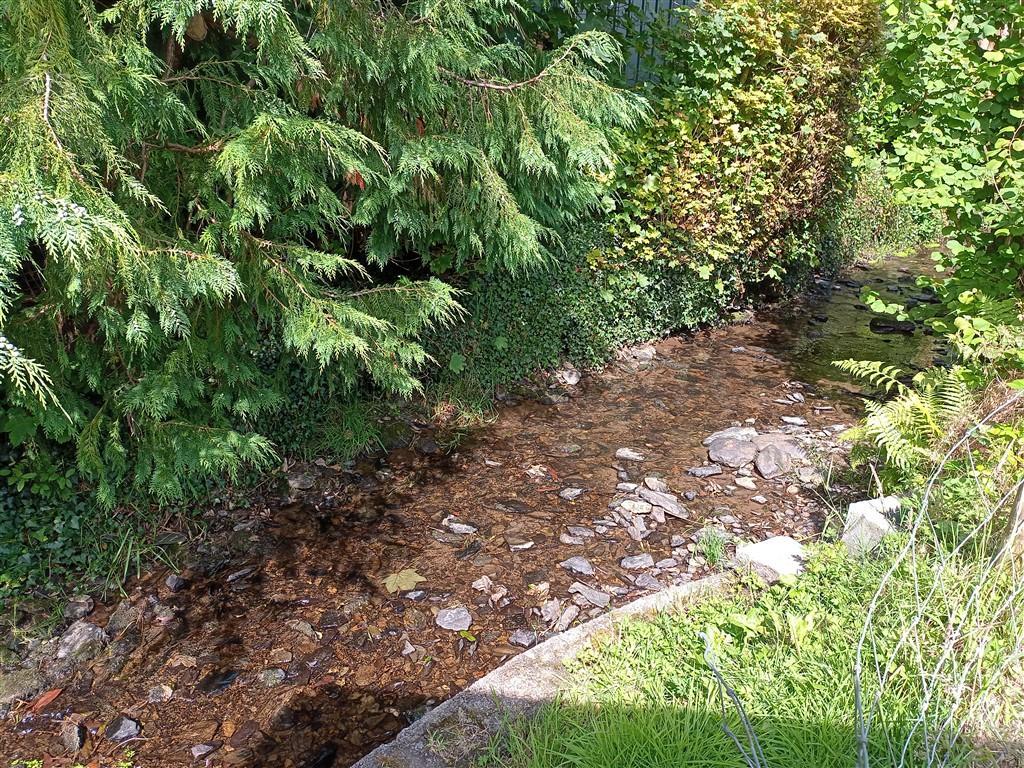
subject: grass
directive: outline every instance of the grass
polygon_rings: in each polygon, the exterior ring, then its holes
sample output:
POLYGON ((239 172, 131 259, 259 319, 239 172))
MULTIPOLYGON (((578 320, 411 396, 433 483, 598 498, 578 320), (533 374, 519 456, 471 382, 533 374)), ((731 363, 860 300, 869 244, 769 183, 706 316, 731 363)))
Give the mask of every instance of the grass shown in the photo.
MULTIPOLYGON (((481 762, 487 766, 507 768, 605 768, 612 766, 647 768, 748 768, 742 753, 723 729, 723 722, 748 746, 738 714, 731 704, 723 713, 721 692, 705 658, 705 636, 723 676, 741 701, 768 763, 774 768, 854 768, 856 761, 854 661, 867 607, 892 561, 891 556, 852 561, 840 546, 817 546, 803 577, 762 590, 748 589, 698 605, 683 613, 628 623, 613 637, 587 650, 574 663, 572 688, 532 718, 508 723, 481 762)), ((881 642, 876 657, 866 657, 867 670, 894 655, 893 674, 881 692, 880 709, 886 716, 868 731, 872 765, 895 765, 891 745, 918 744, 907 729, 923 700, 926 685, 914 671, 939 655, 950 607, 963 592, 967 572, 936 582, 926 559, 900 561, 873 629, 881 642), (934 585, 944 598, 929 604, 916 641, 895 652, 895 641, 921 602, 916 595, 934 585)), ((973 764, 965 750, 954 750, 947 765, 973 764)), ((865 701, 876 694, 865 675, 865 701)), ((906 765, 920 765, 913 750, 906 765)), ((944 707, 941 694, 931 707, 944 707)))
POLYGON ((697 551, 705 560, 709 566, 713 568, 722 563, 725 557, 726 537, 724 531, 714 528, 708 528, 702 531, 697 547, 697 551))

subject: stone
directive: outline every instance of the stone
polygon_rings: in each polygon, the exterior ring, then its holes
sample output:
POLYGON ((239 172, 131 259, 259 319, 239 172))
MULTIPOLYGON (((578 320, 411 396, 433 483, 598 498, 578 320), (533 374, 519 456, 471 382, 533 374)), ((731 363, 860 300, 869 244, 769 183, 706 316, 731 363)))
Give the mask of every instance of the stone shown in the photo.
POLYGON ((45 685, 45 680, 37 670, 31 669, 20 669, 4 674, 0 674, 0 707, 10 705, 16 702, 30 699, 45 685))
POLYGON ((226 577, 226 583, 232 583, 246 579, 255 573, 256 569, 254 566, 248 566, 233 572, 226 577))
POLYGON ((649 591, 659 591, 664 589, 664 585, 655 578, 647 574, 641 574, 633 581, 636 586, 649 591))
POLYGON ((692 467, 687 470, 689 475, 699 478, 705 478, 722 474, 723 471, 720 465, 714 464, 697 467, 692 467))
POLYGON ((139 722, 131 718, 124 715, 119 715, 107 725, 104 731, 104 735, 108 740, 116 742, 121 742, 138 737, 142 730, 139 722))
POLYGON ((559 492, 559 496, 564 500, 571 501, 580 497, 586 490, 582 488, 571 487, 563 489, 559 492))
POLYGON ((172 593, 176 593, 184 589, 188 584, 187 580, 180 575, 176 574, 169 574, 165 580, 165 584, 172 593))
POLYGON ((219 744, 215 743, 203 743, 194 745, 191 749, 190 752, 194 760, 199 760, 206 757, 214 752, 219 748, 219 744))
POLYGON ((751 496, 751 500, 758 504, 763 505, 767 503, 768 499, 764 496, 759 494, 752 497, 751 496))
POLYGON ((820 485, 825 481, 820 473, 815 467, 807 466, 801 466, 796 469, 796 475, 798 480, 802 483, 810 485, 820 485))
POLYGON ((151 687, 148 692, 147 699, 148 703, 160 703, 165 702, 171 699, 173 695, 173 689, 169 686, 165 684, 161 684, 151 687))
POLYGON ((798 416, 782 416, 781 419, 784 423, 793 426, 807 426, 808 422, 805 418, 798 416))
POLYGON ((638 486, 636 483, 630 482, 619 482, 616 486, 616 491, 623 493, 631 493, 635 491, 638 486))
POLYGON ((315 476, 307 473, 295 473, 288 476, 287 480, 290 489, 293 493, 297 491, 304 491, 312 489, 316 480, 315 476))
POLYGON ((632 448, 625 447, 617 449, 615 456, 618 459, 628 461, 644 461, 646 457, 644 454, 632 448))
POLYGON ((855 557, 865 555, 877 547, 885 537, 894 531, 894 527, 888 516, 899 511, 901 504, 901 498, 894 496, 888 496, 854 503, 849 506, 845 520, 842 540, 850 554, 855 557))
POLYGON ((73 621, 85 618, 93 611, 95 604, 93 599, 87 595, 73 597, 64 607, 63 614, 64 618, 73 621))
POLYGON ((752 443, 761 451, 771 445, 775 446, 794 460, 802 460, 806 459, 806 453, 800 445, 792 436, 781 433, 768 433, 757 436, 752 443))
POLYGON ((106 634, 111 637, 117 637, 134 625, 138 623, 141 617, 141 610, 129 600, 126 599, 119 602, 117 606, 110 616, 105 627, 106 634))
POLYGON ((559 542, 566 545, 573 546, 580 546, 585 543, 584 539, 580 537, 576 537, 563 532, 559 536, 559 542))
POLYGON ((754 460, 757 450, 753 443, 748 440, 741 440, 733 438, 721 438, 712 443, 708 450, 708 456, 712 463, 719 464, 735 468, 744 466, 754 460))
POLYGON ((457 606, 449 608, 441 609, 435 618, 435 623, 440 627, 447 630, 456 632, 468 630, 472 623, 472 617, 469 611, 463 606, 457 606))
POLYGON ((105 632, 94 624, 84 621, 78 621, 71 625, 62 635, 59 641, 56 655, 58 659, 67 659, 73 662, 84 662, 96 657, 107 643, 109 638, 105 632))
POLYGON ((736 559, 740 564, 749 566, 768 581, 775 581, 784 576, 795 576, 802 572, 805 558, 803 546, 793 538, 785 536, 776 536, 757 543, 739 545, 736 550, 736 559))
POLYGON ((792 468, 792 459, 781 449, 775 445, 769 445, 757 453, 755 464, 758 472, 766 479, 774 479, 788 473, 792 468))
POLYGON ((461 535, 469 535, 477 532, 477 528, 471 524, 460 522, 454 515, 448 515, 443 519, 442 524, 452 532, 461 535))
POLYGON ((666 569, 673 568, 677 567, 678 563, 675 558, 665 558, 655 563, 655 567, 659 569, 666 569))
POLYGON ((735 478, 735 484, 740 487, 752 491, 757 490, 756 482, 752 478, 744 476, 740 476, 735 478))
POLYGON ((678 502, 676 495, 655 491, 645 487, 640 489, 639 494, 645 501, 654 506, 662 508, 668 514, 681 519, 688 517, 688 513, 678 502))
POLYGON ((643 484, 652 491, 662 493, 666 493, 670 490, 667 484, 663 479, 657 477, 649 476, 644 478, 643 484))
POLYGON ((643 554, 624 557, 620 562, 621 567, 628 570, 633 570, 653 567, 654 563, 653 557, 648 552, 643 554))
POLYGON ((529 648, 536 644, 538 637, 537 632, 529 629, 517 629, 508 637, 511 644, 525 648, 529 648))
POLYGON ((275 687, 284 682, 287 676, 285 670, 278 668, 270 668, 262 671, 259 677, 261 684, 268 688, 275 687))
POLYGON ((61 724, 59 737, 62 745, 69 754, 74 754, 81 750, 84 745, 86 737, 86 728, 82 723, 75 719, 70 718, 64 720, 61 724))
POLYGON ((563 561, 558 565, 567 570, 584 575, 594 575, 595 571, 591 563, 585 558, 579 556, 575 556, 563 561))
POLYGON ((553 629, 556 632, 562 632, 566 630, 580 614, 580 607, 570 604, 564 610, 559 617, 553 629))
POLYGON ((568 526, 567 529, 569 533, 573 536, 586 538, 596 536, 595 532, 590 528, 583 526, 568 526))
POLYGON ((645 501, 632 499, 626 499, 619 503, 619 508, 627 512, 631 515, 645 515, 650 513, 652 508, 651 504, 645 501))
POLYGON ((580 582, 574 582, 569 588, 569 593, 580 595, 585 601, 594 606, 603 608, 609 606, 611 598, 607 593, 593 588, 580 582))
POLYGON ((745 427, 733 426, 713 433, 702 441, 702 445, 709 448, 714 442, 724 439, 733 439, 737 440, 750 441, 758 434, 755 428, 749 427, 745 427))

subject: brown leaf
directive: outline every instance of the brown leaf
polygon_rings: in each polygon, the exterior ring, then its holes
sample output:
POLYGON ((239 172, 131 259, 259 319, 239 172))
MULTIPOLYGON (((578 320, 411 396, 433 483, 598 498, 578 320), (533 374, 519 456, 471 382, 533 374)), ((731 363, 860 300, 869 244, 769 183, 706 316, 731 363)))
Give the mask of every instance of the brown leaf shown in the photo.
POLYGON ((63 688, 56 688, 47 691, 39 695, 31 704, 30 709, 33 713, 38 713, 45 709, 50 704, 62 693, 63 688))

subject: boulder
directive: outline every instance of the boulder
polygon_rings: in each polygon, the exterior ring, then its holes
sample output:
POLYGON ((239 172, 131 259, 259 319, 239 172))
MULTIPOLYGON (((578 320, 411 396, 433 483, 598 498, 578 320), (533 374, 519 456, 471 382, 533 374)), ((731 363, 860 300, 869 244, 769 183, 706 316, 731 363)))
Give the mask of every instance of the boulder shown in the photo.
POLYGON ((888 516, 898 511, 902 501, 895 495, 853 503, 849 506, 845 521, 842 540, 851 555, 860 556, 868 553, 877 547, 887 535, 893 532, 894 527, 888 516))
POLYGON ((710 444, 708 452, 709 459, 714 463, 735 468, 744 466, 753 461, 758 449, 750 440, 742 440, 734 438, 721 438, 710 444))
POLYGON ((710 435, 702 441, 702 446, 709 447, 715 442, 722 439, 732 439, 746 441, 753 440, 758 434, 755 428, 749 427, 745 427, 733 426, 716 432, 710 435))
POLYGON ((108 635, 96 625, 86 621, 77 621, 64 632, 59 641, 56 655, 58 659, 67 659, 73 662, 80 662, 90 660, 98 655, 108 641, 108 635))
POLYGON ((786 474, 792 469, 792 458, 778 446, 773 444, 767 446, 756 454, 755 465, 757 470, 765 479, 773 479, 786 474))
POLYGON ((804 561, 804 547, 792 537, 778 536, 760 542, 738 546, 736 552, 736 560, 739 564, 749 566, 769 582, 775 581, 784 576, 795 576, 802 572, 804 561))

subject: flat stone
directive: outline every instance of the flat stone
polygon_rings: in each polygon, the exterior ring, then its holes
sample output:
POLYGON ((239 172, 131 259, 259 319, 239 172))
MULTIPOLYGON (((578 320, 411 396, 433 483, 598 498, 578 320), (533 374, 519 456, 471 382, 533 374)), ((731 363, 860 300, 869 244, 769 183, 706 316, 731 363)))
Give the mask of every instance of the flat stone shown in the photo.
POLYGON ((652 508, 651 504, 645 501, 632 499, 626 499, 619 503, 619 508, 627 512, 631 515, 645 515, 650 513, 652 508))
POLYGON ((808 426, 808 421, 804 417, 796 416, 782 416, 781 419, 784 423, 794 426, 808 426))
POLYGON ((751 500, 758 504, 763 505, 767 503, 768 499, 764 496, 759 494, 752 497, 751 496, 751 500))
POLYGON ((571 501, 580 497, 586 490, 582 488, 571 487, 560 490, 559 494, 561 499, 571 501))
POLYGON ((774 581, 783 576, 795 576, 803 571, 805 555, 803 546, 793 538, 785 536, 778 536, 756 543, 739 545, 736 550, 736 559, 740 564, 748 565, 769 581, 774 581))
POLYGON ((512 534, 506 534, 504 537, 506 544, 512 552, 528 550, 534 546, 534 541, 512 534))
POLYGON ((650 553, 643 553, 643 554, 624 557, 620 562, 620 566, 625 569, 630 570, 649 568, 654 566, 654 560, 650 553))
POLYGON ((867 554, 878 546, 886 536, 894 532, 894 527, 888 516, 899 511, 901 507, 901 498, 894 496, 888 496, 854 503, 849 506, 841 539, 852 556, 861 556, 867 554))
POLYGON ((645 501, 654 506, 664 509, 666 513, 675 517, 683 519, 688 517, 688 512, 679 504, 676 496, 672 494, 655 491, 645 487, 639 490, 639 494, 645 501))
POLYGON ((86 661, 96 657, 107 643, 109 638, 105 632, 94 624, 84 621, 78 621, 70 626, 63 634, 59 641, 56 655, 58 659, 68 659, 74 662, 86 661))
POLYGON ((138 737, 141 732, 141 726, 139 722, 129 717, 123 715, 119 715, 107 725, 104 731, 104 735, 109 741, 120 742, 138 737))
POLYGON ((644 478, 643 484, 652 491, 662 493, 666 493, 669 491, 669 487, 663 479, 657 477, 649 476, 644 478))
POLYGON ((173 689, 169 686, 165 684, 161 684, 151 687, 148 692, 147 699, 148 703, 160 703, 165 702, 171 699, 173 695, 173 689))
POLYGON ((566 630, 580 614, 580 608, 575 605, 569 605, 564 610, 559 617, 553 629, 556 632, 562 632, 566 630))
POLYGON ((776 445, 769 445, 757 453, 755 464, 758 472, 766 479, 774 479, 788 473, 792 468, 792 458, 776 445))
POLYGON ((696 467, 692 467, 687 470, 689 475, 699 478, 705 478, 722 474, 723 471, 720 465, 713 464, 696 467))
POLYGON ((664 589, 664 585, 651 575, 647 574, 641 574, 634 579, 634 583, 636 586, 649 591, 659 591, 664 589))
POLYGON ((538 639, 537 632, 529 629, 517 629, 508 637, 511 644, 525 648, 529 648, 536 644, 538 639))
POLYGON ((666 558, 655 563, 655 567, 659 569, 665 569, 677 567, 678 561, 674 558, 666 558))
POLYGON ((584 526, 568 526, 567 529, 572 536, 583 537, 593 537, 597 534, 591 529, 584 526))
POLYGON ((708 455, 711 462, 735 468, 744 466, 753 461, 758 450, 751 441, 732 438, 721 438, 710 444, 708 455))
POLYGON ((215 743, 203 743, 194 745, 191 749, 190 752, 194 760, 198 760, 208 756, 214 752, 219 748, 219 744, 215 743))
POLYGON ((639 484, 632 482, 619 482, 616 486, 616 491, 623 493, 631 493, 636 490, 639 484))
POLYGON ((644 454, 632 448, 624 447, 618 449, 615 454, 615 458, 626 461, 644 461, 646 457, 644 454))
POLYGON ((740 476, 735 479, 735 484, 740 487, 749 490, 757 490, 757 486, 755 481, 752 478, 744 476, 740 476))
POLYGON ((584 575, 594 575, 595 571, 592 565, 587 559, 580 556, 573 556, 559 563, 561 567, 567 570, 584 575))
POLYGON ((714 432, 702 441, 702 445, 706 447, 710 446, 715 442, 722 439, 730 439, 750 441, 758 434, 756 429, 749 427, 734 426, 714 432))
POLYGON ((569 588, 570 593, 580 595, 587 602, 597 607, 607 607, 610 603, 611 598, 607 593, 593 588, 580 582, 574 582, 569 588))
POLYGON ((581 537, 576 537, 564 532, 559 535, 559 542, 569 546, 582 546, 586 541, 581 537))
POLYGON ((457 606, 450 608, 441 609, 435 618, 435 623, 440 627, 447 630, 456 632, 468 630, 472 623, 472 617, 469 611, 463 606, 457 606))
POLYGON ((752 441, 759 451, 773 445, 795 460, 806 460, 806 453, 797 440, 791 436, 781 433, 766 433, 759 436, 752 441))
POLYGON ((459 521, 458 518, 452 515, 448 515, 443 519, 442 524, 452 532, 461 535, 470 535, 477 532, 476 526, 459 521))

